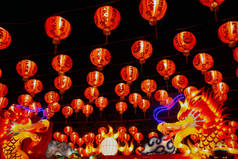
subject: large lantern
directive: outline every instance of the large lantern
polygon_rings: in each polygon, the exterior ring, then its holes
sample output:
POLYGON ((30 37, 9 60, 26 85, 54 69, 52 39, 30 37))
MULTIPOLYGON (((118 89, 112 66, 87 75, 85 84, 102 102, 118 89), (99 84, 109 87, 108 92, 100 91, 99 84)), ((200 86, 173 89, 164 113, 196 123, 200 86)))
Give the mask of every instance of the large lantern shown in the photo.
POLYGON ((145 113, 147 110, 148 109, 150 108, 150 101, 147 99, 142 99, 138 104, 139 108, 145 113))
POLYGON ((107 49, 103 48, 97 48, 93 50, 92 51, 90 54, 90 61, 91 61, 93 65, 97 66, 97 68, 100 72, 102 70, 104 66, 105 66, 109 63, 111 59, 111 55, 110 53, 107 49))
POLYGON ((146 63, 145 62, 145 60, 149 58, 152 54, 153 50, 152 46, 150 42, 145 40, 139 40, 135 42, 134 42, 131 48, 132 55, 137 59, 139 60, 140 64, 146 63))
POLYGON ((195 96, 197 91, 199 90, 195 87, 193 86, 189 86, 185 88, 183 92, 183 93, 185 97, 186 98, 190 98, 195 96))
POLYGON ((187 88, 188 82, 188 80, 186 76, 182 75, 177 75, 173 77, 172 82, 172 86, 177 89, 179 89, 177 90, 181 93, 186 86, 187 88))
POLYGON ((62 94, 71 87, 72 83, 71 78, 67 76, 63 75, 59 75, 61 76, 57 76, 54 81, 54 84, 56 88, 60 91, 60 94, 62 94))
POLYGON ((0 110, 6 107, 7 107, 8 103, 8 99, 5 97, 0 97, 0 110))
POLYGON ((58 102, 55 102, 48 104, 48 108, 51 109, 49 110, 55 113, 59 111, 61 107, 61 106, 58 102))
POLYGON ((72 103, 70 104, 73 109, 74 109, 75 113, 78 113, 80 109, 81 110, 82 109, 84 105, 84 101, 81 99, 74 99, 70 102, 72 103))
POLYGON ((168 97, 168 92, 165 90, 158 90, 154 93, 154 97, 156 101, 160 102, 160 105, 164 105, 168 97))
POLYGON ((25 81, 30 77, 34 76, 35 75, 37 71, 37 67, 36 63, 30 60, 26 59, 24 60, 22 60, 17 63, 16 68, 17 71, 20 76, 22 76, 24 81, 25 81))
POLYGON ((141 0, 140 2, 139 9, 141 16, 146 20, 148 20, 150 25, 156 25, 158 20, 161 20, 164 16, 166 12, 167 8, 167 5, 166 0, 141 0))
POLYGON ((229 90, 229 86, 224 82, 220 82, 212 86, 213 90, 215 94, 227 94, 229 90))
POLYGON ((53 59, 51 65, 52 63, 52 67, 55 68, 53 69, 59 73, 59 75, 63 75, 63 74, 71 69, 73 64, 72 59, 71 60, 70 56, 63 54, 62 54, 55 56, 53 59))
POLYGON ((157 71, 160 75, 164 77, 165 80, 168 80, 170 75, 174 74, 176 68, 174 62, 172 60, 166 59, 164 59, 158 62, 156 67, 157 71))
POLYGON ((8 87, 4 84, 0 83, 0 97, 2 97, 6 95, 8 91, 8 87))
POLYGON ((11 42, 11 37, 10 33, 6 30, 4 28, 0 27, 0 50, 6 49, 10 44, 11 42))
POLYGON ((45 29, 46 33, 49 37, 53 39, 53 44, 57 45, 58 44, 61 42, 59 41, 68 37, 71 31, 71 26, 69 22, 64 18, 60 16, 52 16, 48 18, 47 19, 45 23, 45 29))
POLYGON ((89 103, 92 103, 99 95, 99 90, 95 87, 90 87, 86 88, 84 92, 84 96, 89 100, 89 103))
POLYGON ((218 36, 220 40, 224 43, 228 43, 229 45, 229 47, 234 47, 236 42, 238 41, 238 21, 229 21, 221 25, 218 29, 218 36))
POLYGON ((213 58, 210 54, 204 53, 200 53, 196 55, 195 56, 193 59, 193 65, 196 69, 201 71, 202 73, 203 74, 213 66, 214 62, 213 58))
POLYGON ((236 62, 238 62, 238 47, 236 47, 233 51, 233 57, 236 62))
POLYGON ((44 100, 45 98, 46 103, 50 104, 54 102, 58 102, 59 100, 59 94, 57 92, 53 91, 51 91, 47 92, 44 96, 44 100))
POLYGON ((213 85, 217 84, 222 81, 223 77, 221 73, 219 71, 215 70, 211 70, 205 73, 205 82, 211 85, 213 85))
POLYGON ((72 115, 73 113, 73 109, 69 106, 64 106, 62 109, 62 113, 65 117, 66 119, 72 115))
POLYGON ((91 71, 93 72, 89 72, 87 76, 87 81, 89 85, 93 87, 97 87, 102 85, 104 81, 104 77, 103 73, 102 73, 98 71, 91 71))
POLYGON ((142 99, 142 96, 138 93, 131 93, 129 96, 129 100, 130 104, 132 104, 135 110, 136 113, 136 109, 138 104, 142 99))
POLYGON ((117 27, 120 23, 120 19, 121 19, 119 11, 115 8, 111 6, 103 6, 99 8, 98 8, 95 13, 94 17, 94 21, 96 25, 99 29, 103 30, 104 35, 109 36, 111 34, 111 30, 113 30, 117 28, 117 27))
POLYGON ((27 94, 23 94, 19 96, 18 99, 18 103, 23 106, 26 107, 30 105, 33 101, 32 97, 30 96, 32 95, 27 94))
POLYGON ((120 74, 122 79, 127 82, 128 85, 131 85, 133 81, 135 81, 138 77, 139 76, 138 69, 136 67, 129 65, 124 67, 121 69, 121 70, 120 74))
POLYGON ((152 93, 157 89, 157 85, 155 80, 149 79, 144 80, 141 84, 141 90, 146 93, 149 98, 151 97, 151 93, 152 93))
POLYGON ((120 83, 116 85, 115 88, 115 92, 119 97, 120 95, 120 99, 123 100, 125 97, 126 96, 129 94, 130 90, 130 88, 127 84, 123 83, 120 83))
POLYGON ((24 85, 25 90, 30 94, 31 94, 32 97, 36 96, 34 95, 42 91, 43 87, 43 85, 41 81, 36 79, 31 79, 27 81, 26 81, 24 85))
POLYGON ((95 101, 96 108, 97 106, 101 112, 102 111, 103 111, 104 108, 107 107, 108 103, 108 99, 106 97, 100 96, 102 97, 98 97, 95 101))
POLYGON ((93 112, 93 106, 89 104, 85 104, 87 105, 84 105, 82 109, 82 112, 86 117, 87 120, 90 114, 91 115, 93 112))
POLYGON ((116 104, 116 110, 122 115, 127 109, 127 103, 122 101, 118 102, 116 104))

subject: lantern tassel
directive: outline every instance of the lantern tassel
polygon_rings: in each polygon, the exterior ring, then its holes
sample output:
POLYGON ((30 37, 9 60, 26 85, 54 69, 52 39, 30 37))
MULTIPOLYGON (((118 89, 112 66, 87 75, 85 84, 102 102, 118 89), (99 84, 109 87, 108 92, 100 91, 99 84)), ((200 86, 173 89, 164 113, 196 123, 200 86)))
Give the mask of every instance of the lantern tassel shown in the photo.
POLYGON ((108 35, 106 35, 106 40, 105 44, 108 44, 108 35))
POLYGON ((186 55, 186 64, 188 64, 188 55, 186 55))
POLYGON ((158 31, 157 24, 156 22, 155 29, 155 35, 157 41, 158 39, 158 31))
POLYGON ((54 55, 58 54, 57 53, 57 51, 58 47, 56 43, 54 46, 54 55))
POLYGON ((66 117, 65 123, 67 126, 68 122, 67 118, 66 117))
POLYGON ((164 81, 166 82, 166 90, 168 90, 168 80, 164 81))
POLYGON ((214 16, 215 22, 216 24, 218 20, 217 13, 217 9, 215 7, 214 12, 214 16))
POLYGON ((136 107, 134 107, 134 112, 136 115, 136 107))
POLYGON ((75 119, 77 119, 78 113, 79 112, 76 112, 76 116, 75 119))
POLYGON ((144 111, 144 120, 146 117, 146 111, 144 111))

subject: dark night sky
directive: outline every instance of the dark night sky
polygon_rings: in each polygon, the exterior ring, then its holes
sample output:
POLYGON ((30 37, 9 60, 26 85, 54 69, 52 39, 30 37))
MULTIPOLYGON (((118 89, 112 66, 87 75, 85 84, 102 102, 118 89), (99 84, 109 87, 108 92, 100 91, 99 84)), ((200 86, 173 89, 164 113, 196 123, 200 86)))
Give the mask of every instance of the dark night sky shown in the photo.
MULTIPOLYGON (((12 42, 9 48, 0 51, 0 67, 3 71, 1 82, 7 85, 9 89, 7 96, 10 104, 16 103, 18 95, 25 93, 23 81, 16 71, 16 66, 17 62, 23 59, 28 58, 36 62, 38 66, 38 73, 33 77, 42 81, 44 86, 43 91, 35 96, 35 101, 40 101, 44 107, 46 104, 43 99, 44 94, 51 90, 57 91, 53 84, 54 78, 58 75, 51 65, 51 61, 54 56, 53 51, 53 46, 49 37, 45 34, 44 25, 46 18, 52 15, 60 15, 67 19, 71 24, 72 30, 70 36, 66 39, 61 41, 58 52, 70 55, 74 63, 72 69, 65 74, 72 78, 73 85, 64 95, 63 99, 60 104, 65 105, 69 104, 73 98, 81 98, 86 102, 83 92, 88 85, 86 81, 86 74, 96 69, 90 62, 89 55, 92 50, 97 47, 105 47, 111 52, 112 58, 110 63, 103 70, 105 78, 104 85, 99 87, 100 95, 106 96, 110 100, 108 106, 103 113, 102 119, 100 121, 98 109, 94 106, 94 111, 87 124, 83 113, 79 114, 79 118, 75 120, 75 115, 69 118, 72 124, 80 131, 87 131, 100 126, 106 126, 108 123, 115 126, 122 125, 129 125, 136 124, 139 128, 148 130, 156 128, 156 124, 152 119, 152 110, 156 107, 156 103, 152 98, 152 105, 146 116, 146 120, 143 120, 143 113, 139 108, 136 115, 134 115, 132 106, 128 102, 128 109, 124 114, 124 121, 120 121, 119 113, 115 109, 115 102, 119 100, 114 91, 114 87, 118 82, 123 82, 120 77, 120 69, 128 64, 141 68, 138 62, 131 54, 131 45, 137 40, 144 39, 151 42, 154 50, 152 55, 143 66, 143 71, 140 75, 137 81, 133 83, 131 90, 140 92, 144 97, 145 95, 140 89, 140 82, 148 77, 156 80, 159 89, 165 88, 165 83, 163 79, 156 71, 156 65, 158 61, 166 57, 174 61, 176 65, 176 74, 182 74, 188 77, 190 85, 194 85, 198 88, 209 87, 204 81, 203 75, 193 67, 192 60, 195 55, 200 52, 205 52, 210 53, 213 57, 215 62, 213 68, 219 70, 223 75, 223 81, 227 83, 230 87, 228 98, 224 106, 228 107, 227 113, 235 117, 237 112, 237 104, 238 86, 235 71, 237 64, 232 56, 232 49, 218 39, 217 30, 220 25, 229 20, 238 20, 237 8, 234 4, 235 0, 226 0, 220 7, 218 14, 218 22, 214 23, 214 14, 206 7, 200 4, 198 0, 167 0, 168 8, 165 17, 158 22, 158 40, 155 39, 155 28, 150 26, 147 21, 142 18, 139 13, 139 0, 123 0, 108 1, 104 0, 91 0, 89 1, 83 0, 77 1, 77 5, 68 1, 61 3, 58 2, 53 4, 32 2, 29 4, 7 4, 1 7, 0 12, 0 26, 8 30, 12 37, 12 42), (113 30, 109 39, 109 43, 105 45, 105 37, 100 29, 97 28, 93 21, 94 13, 98 7, 105 5, 105 3, 118 9, 121 14, 121 22, 117 29, 113 30), (192 51, 187 65, 183 55, 174 49, 173 44, 173 37, 179 32, 184 30, 191 31, 196 36, 197 42, 195 47, 192 51)), ((56 129, 62 130, 65 120, 59 111, 52 119, 56 129)), ((174 97, 177 93, 177 90, 173 88, 170 80, 168 92, 174 97)), ((176 113, 176 108, 171 114, 176 113)))

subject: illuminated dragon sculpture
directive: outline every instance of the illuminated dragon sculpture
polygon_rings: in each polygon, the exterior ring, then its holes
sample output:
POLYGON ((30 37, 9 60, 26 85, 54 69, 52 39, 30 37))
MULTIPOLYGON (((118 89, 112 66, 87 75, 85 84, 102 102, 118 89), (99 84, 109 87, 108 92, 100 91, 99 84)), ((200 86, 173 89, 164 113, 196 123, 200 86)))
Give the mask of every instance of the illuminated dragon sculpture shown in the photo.
POLYGON ((222 142, 226 145, 227 149, 225 149, 231 153, 236 154, 238 153, 237 145, 237 141, 233 141, 233 145, 229 145, 227 139, 232 133, 235 134, 236 127, 232 127, 227 125, 228 121, 224 120, 225 116, 222 114, 225 108, 222 108, 222 104, 220 104, 216 101, 211 93, 207 93, 203 90, 195 93, 193 97, 184 99, 185 102, 179 101, 181 107, 177 115, 178 121, 174 123, 170 123, 162 122, 158 124, 157 129, 165 135, 169 135, 171 138, 174 137, 173 140, 174 146, 184 153, 186 155, 198 159, 202 158, 206 158, 211 155, 213 151, 217 144, 222 142))

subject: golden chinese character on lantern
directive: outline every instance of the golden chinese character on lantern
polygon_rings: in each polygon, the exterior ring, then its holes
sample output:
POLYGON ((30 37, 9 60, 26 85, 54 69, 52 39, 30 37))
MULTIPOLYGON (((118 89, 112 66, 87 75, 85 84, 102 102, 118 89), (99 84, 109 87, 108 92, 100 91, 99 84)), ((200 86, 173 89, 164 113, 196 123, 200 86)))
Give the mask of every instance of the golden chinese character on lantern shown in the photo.
POLYGON ((31 79, 29 80, 24 83, 24 87, 26 91, 30 94, 31 94, 32 97, 36 96, 34 95, 41 92, 43 88, 43 85, 41 81, 36 79, 31 79))
POLYGON ((18 103, 23 106, 26 107, 28 107, 33 101, 32 97, 30 96, 32 95, 27 94, 23 94, 19 96, 18 99, 18 103))
POLYGON ((8 103, 8 99, 5 97, 0 97, 0 110, 7 107, 8 103))
POLYGON ((205 73, 205 82, 211 85, 213 85, 217 84, 222 81, 223 77, 221 73, 219 71, 215 70, 211 70, 205 73))
POLYGON ((0 27, 0 50, 6 49, 10 44, 11 42, 11 37, 10 33, 6 30, 4 28, 0 27))
POLYGON ((51 103, 60 101, 59 100, 59 94, 57 92, 53 91, 51 91, 47 92, 44 96, 44 100, 45 98, 46 103, 50 104, 51 103))
POLYGON ((70 56, 64 54, 60 54, 60 55, 55 56, 52 61, 52 63, 51 63, 54 70, 58 72, 59 75, 63 75, 63 74, 71 69, 73 64, 72 59, 71 60, 70 56))
POLYGON ((166 0, 141 0, 139 5, 139 9, 141 16, 146 20, 150 22, 148 23, 152 26, 157 24, 157 21, 161 20, 165 15, 167 9, 167 5, 166 0))
POLYGON ((157 71, 160 75, 164 77, 164 80, 168 80, 170 75, 174 74, 176 68, 174 62, 172 60, 166 59, 164 59, 158 62, 156 67, 157 71))
POLYGON ((107 107, 108 103, 108 99, 106 97, 100 96, 102 97, 98 97, 95 101, 96 108, 97 106, 99 109, 99 111, 103 111, 103 109, 107 107))
POLYGON ((97 69, 100 71, 102 71, 103 67, 107 65, 111 60, 111 55, 109 51, 107 49, 103 48, 97 48, 93 50, 92 50, 90 54, 90 61, 91 61, 93 65, 97 66, 97 69))
POLYGON ((104 77, 103 73, 102 73, 98 71, 91 71, 93 72, 89 72, 87 76, 87 81, 90 86, 94 87, 98 87, 102 85, 104 81, 104 77))
POLYGON ((63 75, 59 75, 61 76, 57 76, 54 81, 54 84, 56 88, 60 91, 60 94, 62 94, 72 86, 72 82, 70 77, 63 75))
POLYGON ((147 80, 142 81, 141 86, 141 90, 145 93, 146 93, 149 98, 150 98, 152 93, 157 89, 157 85, 155 80, 149 79, 145 79, 147 80))
POLYGON ((119 96, 121 100, 125 99, 125 95, 126 96, 129 94, 130 90, 130 88, 127 84, 123 83, 118 83, 115 87, 115 93, 119 96))
POLYGON ((193 65, 195 68, 196 69, 201 71, 202 73, 203 74, 213 66, 214 62, 213 58, 210 54, 206 53, 198 53, 198 54, 194 56, 193 61, 193 65))
POLYGON ((138 93, 131 93, 129 96, 129 100, 130 104, 132 104, 136 112, 136 110, 137 106, 140 101, 142 100, 142 96, 138 93))
POLYGON ((98 99, 99 94, 99 90, 95 87, 90 87, 86 88, 84 92, 84 96, 89 100, 89 103, 92 103, 97 97, 98 99))
POLYGON ((180 93, 184 91, 183 90, 186 86, 187 88, 188 82, 188 80, 186 76, 182 75, 177 75, 173 77, 172 82, 172 86, 177 89, 178 89, 178 90, 180 93))
POLYGON ((168 92, 165 90, 158 90, 154 93, 154 97, 156 101, 160 102, 160 105, 164 105, 168 97, 168 92))
POLYGON ((37 67, 36 63, 30 60, 26 59, 19 61, 16 66, 16 69, 19 75, 22 76, 24 81, 25 81, 30 77, 31 77, 35 75, 37 71, 37 67))
POLYGON ((138 69, 136 67, 129 65, 124 67, 121 69, 121 70, 120 74, 122 79, 127 82, 128 85, 131 85, 133 81, 134 81, 138 78, 139 74, 138 69))
POLYGON ((4 84, 0 83, 0 97, 4 97, 7 93, 8 91, 8 87, 4 84))

